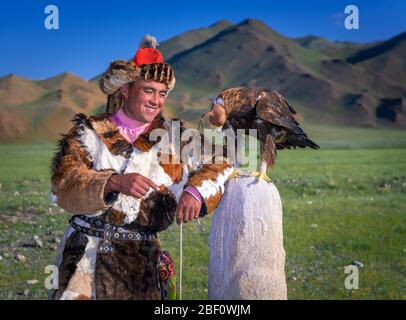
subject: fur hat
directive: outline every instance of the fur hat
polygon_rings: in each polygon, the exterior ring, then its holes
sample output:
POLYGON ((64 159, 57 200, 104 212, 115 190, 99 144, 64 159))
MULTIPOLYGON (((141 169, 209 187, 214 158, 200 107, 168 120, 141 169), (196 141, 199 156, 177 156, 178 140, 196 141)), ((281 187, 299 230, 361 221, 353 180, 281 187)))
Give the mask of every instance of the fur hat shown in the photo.
POLYGON ((165 63, 161 52, 156 49, 158 43, 155 37, 147 35, 142 39, 139 48, 131 61, 121 60, 112 61, 109 67, 100 80, 99 84, 102 91, 108 95, 107 108, 107 113, 113 113, 119 109, 122 105, 123 99, 119 91, 122 86, 128 83, 142 79, 160 82, 166 84, 168 91, 170 91, 174 88, 176 80, 172 66, 165 63))

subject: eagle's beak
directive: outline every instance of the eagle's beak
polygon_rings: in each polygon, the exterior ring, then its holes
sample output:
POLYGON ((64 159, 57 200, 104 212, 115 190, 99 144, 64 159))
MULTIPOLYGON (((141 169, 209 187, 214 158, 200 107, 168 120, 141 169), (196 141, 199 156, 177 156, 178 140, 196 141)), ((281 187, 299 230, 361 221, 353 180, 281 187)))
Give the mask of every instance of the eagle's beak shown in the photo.
POLYGON ((215 104, 212 109, 211 111, 206 114, 207 115, 209 116, 209 121, 212 125, 219 126, 223 126, 226 121, 226 112, 223 106, 218 104, 215 104))

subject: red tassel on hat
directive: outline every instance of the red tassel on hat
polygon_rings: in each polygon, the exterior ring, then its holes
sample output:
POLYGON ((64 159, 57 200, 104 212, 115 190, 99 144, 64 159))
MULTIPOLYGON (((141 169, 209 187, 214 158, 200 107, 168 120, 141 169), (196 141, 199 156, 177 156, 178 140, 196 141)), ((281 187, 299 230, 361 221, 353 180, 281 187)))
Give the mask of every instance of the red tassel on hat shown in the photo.
POLYGON ((161 52, 153 48, 142 48, 137 51, 137 52, 132 61, 138 67, 145 64, 159 63, 163 63, 164 61, 161 52))
POLYGON ((146 35, 141 42, 140 47, 136 53, 132 61, 137 67, 147 64, 160 63, 164 63, 163 55, 160 51, 155 48, 158 44, 156 38, 149 35, 146 35))

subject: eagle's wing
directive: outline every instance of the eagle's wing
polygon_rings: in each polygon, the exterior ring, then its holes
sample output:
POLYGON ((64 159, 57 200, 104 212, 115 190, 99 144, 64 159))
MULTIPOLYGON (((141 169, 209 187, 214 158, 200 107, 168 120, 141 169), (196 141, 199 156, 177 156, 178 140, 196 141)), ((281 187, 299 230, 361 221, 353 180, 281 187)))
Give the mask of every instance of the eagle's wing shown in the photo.
POLYGON ((300 127, 293 115, 297 112, 293 108, 282 95, 275 91, 270 92, 268 91, 262 91, 261 96, 257 102, 256 107, 256 114, 262 119, 273 125, 274 125, 273 134, 278 149, 294 147, 302 147, 300 148, 308 147, 316 149, 320 147, 309 139, 304 131, 300 127))
POLYGON ((239 106, 238 106, 231 110, 228 116, 234 118, 243 117, 248 115, 249 113, 254 112, 255 112, 255 107, 252 105, 247 104, 239 106))
POLYGON ((285 128, 297 134, 302 134, 303 132, 298 123, 295 119, 293 115, 297 113, 295 110, 283 96, 276 91, 269 92, 267 91, 262 91, 261 97, 258 101, 256 105, 256 112, 259 117, 264 120, 275 125, 285 128))
POLYGON ((290 130, 296 133, 303 133, 299 126, 293 115, 296 114, 296 111, 289 103, 279 92, 275 91, 270 92, 266 91, 263 91, 261 97, 258 101, 256 108, 257 115, 262 119, 276 125, 290 130))

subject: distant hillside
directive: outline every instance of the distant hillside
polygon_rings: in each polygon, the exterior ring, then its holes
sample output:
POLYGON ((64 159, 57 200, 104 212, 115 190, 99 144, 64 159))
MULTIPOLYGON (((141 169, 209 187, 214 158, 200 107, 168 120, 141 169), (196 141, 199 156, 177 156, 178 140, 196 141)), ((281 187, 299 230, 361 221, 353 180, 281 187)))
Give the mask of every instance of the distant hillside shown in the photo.
POLYGON ((300 45, 306 48, 322 52, 324 54, 332 58, 343 58, 357 51, 366 47, 370 46, 370 44, 362 44, 350 42, 346 42, 336 41, 333 42, 321 37, 313 36, 308 36, 300 38, 291 39, 300 45))
POLYGON ((96 85, 80 78, 70 73, 63 73, 55 77, 40 81, 34 81, 25 79, 14 75, 10 75, 0 79, 0 142, 19 141, 27 141, 49 139, 53 140, 57 138, 61 132, 67 132, 71 125, 70 120, 74 114, 79 112, 92 113, 105 103, 105 96, 96 85))
POLYGON ((390 39, 390 40, 383 42, 356 52, 347 58, 347 61, 352 64, 360 66, 367 70, 371 70, 375 72, 383 75, 392 82, 400 84, 406 88, 406 32, 404 32, 399 35, 390 39))
POLYGON ((44 94, 45 90, 34 82, 21 77, 12 74, 8 76, 0 78, 0 98, 1 106, 13 106, 32 101, 37 99, 44 94))
POLYGON ((209 39, 220 32, 234 24, 226 20, 222 20, 206 28, 201 28, 189 31, 165 41, 161 44, 159 48, 162 52, 164 56, 167 60, 171 58, 176 54, 185 50, 192 48, 209 39))
MULTIPOLYGON (((376 112, 380 99, 406 97, 406 89, 400 76, 396 77, 400 81, 393 81, 385 69, 381 70, 371 62, 372 66, 352 63, 346 60, 347 55, 351 55, 383 43, 365 44, 358 44, 342 42, 331 42, 321 38, 311 37, 299 39, 289 39, 274 31, 261 21, 249 19, 235 25, 231 26, 199 45, 174 55, 169 61, 175 68, 179 85, 174 94, 180 103, 183 116, 195 117, 200 111, 201 107, 208 108, 208 98, 214 95, 223 88, 231 86, 253 84, 277 89, 294 103, 306 121, 320 121, 331 123, 370 126, 385 124, 394 125, 403 127, 403 123, 386 118, 376 112)), ((405 75, 406 69, 398 69, 405 75)))
MULTIPOLYGON (((346 42, 334 42, 315 36, 290 39, 275 31, 259 20, 248 19, 236 24, 222 20, 208 27, 188 31, 163 42, 159 48, 176 72, 177 84, 175 90, 170 94, 165 113, 181 118, 191 124, 196 124, 199 115, 209 108, 209 100, 225 88, 240 85, 257 85, 279 90, 295 106, 302 121, 310 123, 374 127, 378 126, 406 128, 406 32, 387 40, 365 44, 346 42)), ((66 132, 71 125, 69 121, 73 114, 79 112, 92 113, 102 109, 106 98, 97 85, 100 74, 89 82, 69 73, 63 73, 50 79, 35 81, 12 75, 0 78, 0 142, 49 139, 55 140, 61 132, 66 132)))

